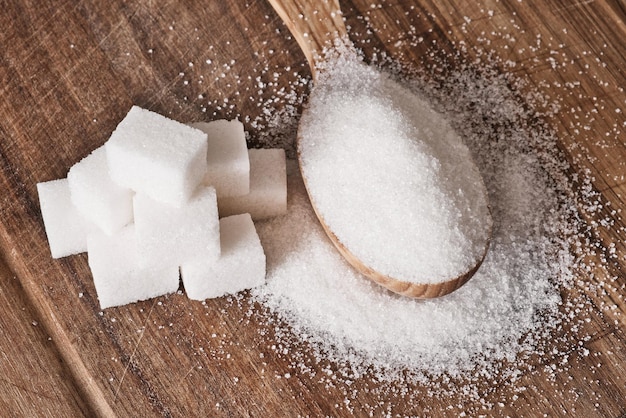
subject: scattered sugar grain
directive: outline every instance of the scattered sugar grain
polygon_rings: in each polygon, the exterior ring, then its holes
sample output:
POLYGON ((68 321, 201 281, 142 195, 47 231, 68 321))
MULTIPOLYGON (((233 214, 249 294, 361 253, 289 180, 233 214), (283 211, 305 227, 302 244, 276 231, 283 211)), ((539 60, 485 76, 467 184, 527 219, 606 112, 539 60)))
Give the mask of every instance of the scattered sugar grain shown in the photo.
POLYGON ((87 251, 87 233, 97 228, 88 222, 78 211, 72 203, 68 180, 67 178, 38 183, 37 188, 42 216, 50 250, 53 258, 59 258, 87 251))
POLYGON ((136 192, 145 194, 155 200, 176 206, 180 206, 187 201, 203 179, 207 168, 207 146, 206 133, 134 105, 117 127, 105 145, 110 174, 115 182, 136 192))
POLYGON ((106 153, 103 146, 98 148, 82 160, 71 167, 67 177, 70 189, 72 202, 76 208, 83 216, 106 233, 110 235, 118 231, 124 226, 132 222, 133 218, 133 212, 132 203, 133 193, 130 189, 120 186, 110 178, 106 153))
POLYGON ((271 218, 286 213, 287 204, 286 158, 284 149, 252 149, 248 150, 250 166, 250 191, 247 195, 219 199, 218 204, 220 217, 224 217, 244 213, 249 213, 254 221, 271 218))
POLYGON ((340 59, 336 65, 327 65, 312 92, 307 110, 303 113, 299 134, 299 153, 303 174, 318 213, 340 243, 367 266, 378 272, 401 281, 416 283, 440 283, 463 275, 479 263, 488 247, 491 222, 485 188, 470 151, 446 119, 412 91, 376 69, 364 65, 356 57, 340 59))

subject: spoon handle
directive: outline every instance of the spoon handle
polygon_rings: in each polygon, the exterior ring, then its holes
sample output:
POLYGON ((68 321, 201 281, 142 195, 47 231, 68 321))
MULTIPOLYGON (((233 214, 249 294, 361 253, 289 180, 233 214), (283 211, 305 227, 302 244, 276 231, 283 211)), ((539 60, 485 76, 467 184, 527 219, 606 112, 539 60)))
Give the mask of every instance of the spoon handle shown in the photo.
POLYGON ((326 47, 331 46, 336 39, 347 39, 347 32, 338 0, 323 0, 319 1, 303 0, 268 0, 271 5, 286 25, 298 43, 308 62, 314 77, 316 77, 316 61, 321 58, 326 47))

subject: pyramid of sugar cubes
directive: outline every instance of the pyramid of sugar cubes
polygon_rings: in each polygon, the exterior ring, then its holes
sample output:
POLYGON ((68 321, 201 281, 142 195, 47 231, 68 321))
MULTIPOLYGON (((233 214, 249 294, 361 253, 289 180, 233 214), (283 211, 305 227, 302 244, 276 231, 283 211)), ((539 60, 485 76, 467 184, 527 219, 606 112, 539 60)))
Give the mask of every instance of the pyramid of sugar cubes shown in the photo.
POLYGON ((265 280, 266 259, 253 222, 286 213, 287 194, 285 152, 281 149, 247 149, 243 124, 238 121, 218 120, 187 125, 134 105, 105 144, 71 167, 66 178, 37 184, 44 225, 53 259, 86 252, 101 309, 148 299, 177 291, 181 278, 188 298, 200 300, 231 294, 263 284, 265 280))

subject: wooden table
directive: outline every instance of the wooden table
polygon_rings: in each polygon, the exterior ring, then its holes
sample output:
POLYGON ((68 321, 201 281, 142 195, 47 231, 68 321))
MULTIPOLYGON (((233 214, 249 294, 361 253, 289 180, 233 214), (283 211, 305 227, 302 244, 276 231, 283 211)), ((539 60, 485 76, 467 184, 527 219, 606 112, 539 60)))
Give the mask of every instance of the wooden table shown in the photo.
MULTIPOLYGON (((380 414, 458 416, 463 409, 475 416, 485 404, 444 398, 405 403, 399 395, 374 395, 366 376, 350 385, 340 382, 330 386, 315 376, 293 371, 293 354, 271 350, 271 341, 259 336, 257 323, 246 315, 246 306, 221 300, 193 304, 180 294, 100 312, 84 255, 51 260, 38 206, 36 183, 66 176, 69 167, 103 142, 133 103, 182 121, 203 120, 241 115, 249 117, 250 145, 275 145, 265 133, 271 129, 289 139, 290 129, 277 130, 263 114, 263 103, 278 96, 277 110, 284 103, 300 103, 307 89, 294 81, 310 74, 299 48, 266 1, 131 1, 89 2, 16 0, 0 7, 0 251, 4 260, 0 264, 0 409, 12 416, 307 416, 380 414), (283 86, 294 95, 280 93, 283 86)), ((482 400, 493 405, 487 415, 626 417, 626 330, 624 225, 620 213, 625 207, 626 144, 626 3, 622 0, 573 1, 565 0, 440 0, 342 1, 342 7, 354 41, 369 59, 382 50, 399 62, 436 73, 436 64, 455 51, 470 62, 491 52, 505 70, 526 81, 525 91, 536 91, 560 104, 561 110, 546 120, 557 133, 566 159, 572 164, 571 174, 587 172, 593 178, 592 187, 612 204, 601 211, 616 223, 600 230, 597 238, 604 244, 597 253, 599 268, 580 273, 580 280, 603 284, 602 291, 589 296, 597 310, 589 317, 588 357, 572 357, 570 370, 547 381, 551 358, 540 358, 536 368, 521 379, 527 389, 512 401, 500 404, 508 389, 490 388, 482 400), (615 243, 616 257, 600 263, 608 244, 615 243), (571 94, 563 94, 563 86, 571 86, 571 94)))

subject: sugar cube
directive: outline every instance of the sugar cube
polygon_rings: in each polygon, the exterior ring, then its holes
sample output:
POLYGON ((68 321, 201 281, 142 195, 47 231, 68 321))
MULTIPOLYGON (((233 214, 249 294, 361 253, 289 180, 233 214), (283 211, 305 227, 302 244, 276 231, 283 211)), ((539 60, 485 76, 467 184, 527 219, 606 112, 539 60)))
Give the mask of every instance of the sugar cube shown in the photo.
POLYGON ((203 179, 207 168, 207 140, 204 132, 134 105, 117 127, 105 145, 111 177, 120 185, 151 197, 155 200, 179 206, 186 202, 203 179))
POLYGON ((137 193, 134 198, 134 216, 139 250, 140 264, 145 265, 161 262, 166 262, 172 265, 179 266, 187 259, 201 258, 211 261, 216 260, 220 255, 219 224, 215 189, 209 186, 204 186, 199 189, 188 202, 179 208, 159 202, 141 193, 137 193))
POLYGON ((197 300, 202 300, 234 293, 260 285, 265 282, 266 264, 266 258, 253 222, 249 214, 241 214, 220 219, 221 245, 221 255, 218 261, 212 262, 200 258, 183 264, 181 268, 181 275, 186 292, 189 298, 197 300))
POLYGON ((109 175, 106 153, 104 147, 100 147, 70 168, 67 178, 69 184, 71 200, 75 207, 82 215, 109 235, 117 231, 132 221, 133 216, 132 201, 133 193, 130 189, 122 187, 113 181, 109 175))
POLYGON ((246 195, 234 197, 226 197, 218 200, 219 213, 221 217, 244 213, 250 213, 253 220, 261 220, 286 213, 287 207, 287 190, 285 153, 283 149, 248 149, 250 164, 250 192, 246 195))
POLYGON ((68 180, 66 178, 39 183, 37 187, 42 215, 52 257, 59 258, 87 251, 87 232, 96 228, 88 223, 76 209, 71 202, 68 180))
POLYGON ((207 157, 207 170, 204 180, 205 184, 213 186, 216 190, 218 199, 224 197, 246 195, 250 190, 250 166, 243 124, 237 120, 216 120, 211 122, 200 122, 190 125, 207 133, 208 146, 207 157))
POLYGON ((132 223, 110 236, 100 232, 89 234, 87 239, 88 253, 88 259, 101 309, 122 305, 148 299, 177 291, 179 283, 179 267, 158 263, 154 263, 148 266, 140 266, 138 262, 135 229, 132 223))

